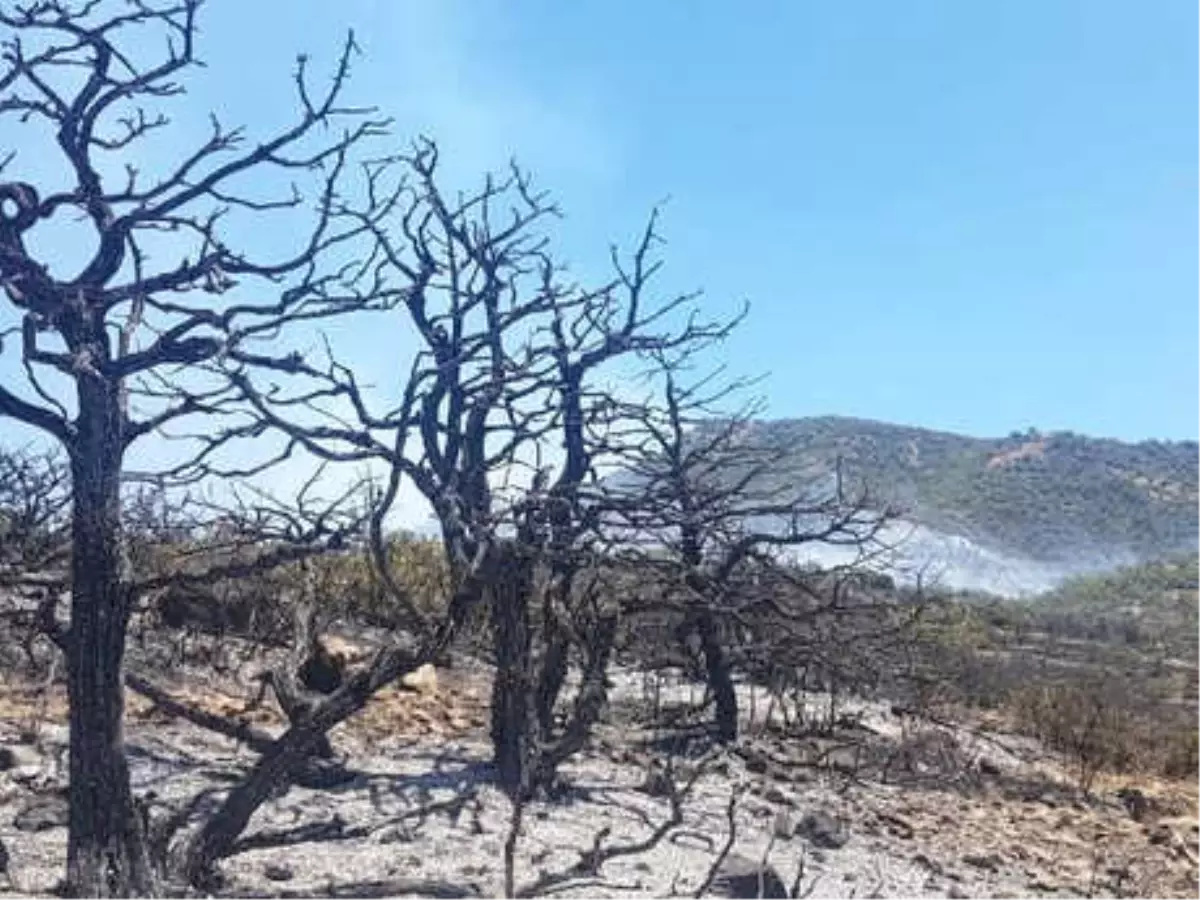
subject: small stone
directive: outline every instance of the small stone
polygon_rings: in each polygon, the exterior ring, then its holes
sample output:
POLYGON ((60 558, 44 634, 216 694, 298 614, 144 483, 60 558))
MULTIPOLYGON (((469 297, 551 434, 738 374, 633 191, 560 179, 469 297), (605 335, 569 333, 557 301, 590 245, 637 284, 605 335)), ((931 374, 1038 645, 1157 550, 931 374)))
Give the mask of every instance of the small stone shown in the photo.
POLYGON ((43 757, 31 746, 0 746, 0 771, 12 771, 14 778, 20 777, 21 772, 27 771, 40 772, 43 767, 43 757))
POLYGON ((653 797, 669 796, 674 791, 674 784, 669 774, 660 767, 651 767, 642 783, 637 787, 638 791, 653 797))
POLYGON ((768 768, 768 763, 763 757, 755 755, 748 757, 745 761, 745 766, 747 771, 756 774, 762 774, 766 772, 768 768))
POLYGON ((896 814, 886 813, 880 813, 879 818, 884 824, 889 833, 904 840, 909 840, 913 838, 915 834, 915 829, 911 822, 905 818, 896 814))
POLYGON ((1148 832, 1147 837, 1150 844, 1155 846, 1168 845, 1172 842, 1173 834, 1168 825, 1161 825, 1148 832))
POLYGON ((825 849, 836 850, 844 846, 849 841, 849 832, 840 821, 825 811, 809 812, 803 817, 796 832, 809 841, 812 845, 825 849))
POLYGON ((1003 861, 997 854, 967 854, 962 857, 963 863, 986 871, 995 872, 999 869, 1003 861))
POLYGON ((426 663, 405 675, 401 679, 402 686, 422 694, 433 694, 437 692, 438 683, 436 670, 432 664, 426 663))
POLYGON ((789 839, 793 837, 796 832, 796 824, 791 814, 786 811, 781 811, 776 814, 773 824, 773 831, 776 837, 782 839, 789 839))
POLYGON ((1143 792, 1135 788, 1125 787, 1115 793, 1125 807, 1132 820, 1139 822, 1143 820, 1150 809, 1150 802, 1143 792))
POLYGON ((940 876, 943 872, 943 867, 938 863, 923 853, 917 853, 912 858, 913 862, 924 867, 934 874, 940 876))
POLYGON ((30 765, 21 765, 11 770, 10 775, 13 782, 27 786, 31 786, 40 779, 43 774, 43 770, 41 766, 36 764, 30 765))
POLYGON ((795 801, 777 786, 771 786, 764 792, 763 797, 767 802, 791 807, 795 805, 795 801))
POLYGON ((978 768, 981 774, 990 777, 999 777, 1002 773, 1000 767, 990 760, 986 758, 980 758, 978 764, 978 768))
POLYGON ((413 840, 414 836, 409 829, 402 825, 395 825, 383 829, 380 831, 376 840, 380 844, 407 843, 413 840))
POLYGON ((950 885, 947 891, 947 896, 953 900, 968 900, 971 895, 961 887, 957 885, 950 885))
POLYGON ((53 796, 33 800, 22 808, 13 819, 13 826, 21 831, 38 832, 68 825, 69 811, 67 800, 63 797, 53 796))
POLYGON ((265 865, 263 871, 264 877, 272 881, 286 881, 291 880, 294 876, 294 872, 292 868, 284 863, 273 862, 265 865))

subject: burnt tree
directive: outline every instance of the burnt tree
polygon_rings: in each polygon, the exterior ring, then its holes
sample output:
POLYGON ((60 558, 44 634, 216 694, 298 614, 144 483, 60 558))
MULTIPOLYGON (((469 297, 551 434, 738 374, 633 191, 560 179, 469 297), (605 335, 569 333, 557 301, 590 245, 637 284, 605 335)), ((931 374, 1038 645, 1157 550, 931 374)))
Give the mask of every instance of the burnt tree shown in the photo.
MULTIPOLYGON (((622 364, 721 337, 729 325, 700 319, 692 294, 652 297, 652 281, 658 271, 656 217, 652 218, 627 259, 614 250, 612 279, 590 287, 570 282, 551 254, 544 226, 558 211, 516 166, 503 177, 488 177, 476 191, 453 196, 441 185, 436 145, 422 140, 401 160, 410 175, 398 220, 377 235, 387 267, 406 290, 397 312, 420 341, 399 402, 391 412, 376 412, 350 369, 331 358, 322 377, 301 394, 270 394, 243 378, 238 390, 254 399, 259 414, 307 452, 332 461, 377 461, 387 475, 379 508, 389 507, 403 482, 423 494, 439 521, 453 583, 461 586, 481 572, 473 560, 484 560, 478 600, 488 602, 497 672, 493 688, 492 738, 499 781, 513 794, 526 794, 550 781, 558 763, 580 746, 604 702, 604 672, 611 647, 615 609, 602 610, 590 573, 606 543, 602 526, 608 499, 599 468, 617 458, 628 413, 611 390, 622 364), (572 652, 583 661, 585 685, 560 729, 554 715, 572 652)), ((372 540, 376 565, 388 581, 382 521, 377 517, 372 540)))
MULTIPOLYGON (((703 377, 690 377, 693 347, 680 354, 655 353, 662 403, 635 407, 628 415, 638 423, 643 439, 629 444, 623 456, 624 476, 614 498, 615 520, 625 529, 627 545, 644 547, 643 566, 655 574, 659 597, 637 604, 670 608, 682 615, 681 638, 695 636, 715 713, 715 737, 725 743, 738 736, 739 712, 729 635, 745 629, 746 612, 771 601, 760 587, 761 573, 779 573, 787 568, 786 552, 818 543, 847 551, 841 570, 853 570, 884 549, 881 532, 894 513, 886 504, 875 504, 865 486, 848 489, 838 463, 823 477, 797 477, 788 470, 788 448, 763 444, 754 431, 754 418, 762 408, 753 400, 730 413, 727 403, 750 383, 744 380, 724 381, 720 369, 703 377)), ((779 622, 792 615, 776 605, 779 622)))
POLYGON ((295 74, 300 113, 288 128, 255 142, 213 117, 208 138, 159 172, 139 166, 141 140, 169 126, 166 102, 184 91, 180 82, 197 63, 194 47, 199 0, 126 4, 41 2, 0 6, 0 123, 21 123, 27 143, 5 158, 0 180, 0 282, 13 317, 3 345, 16 363, 0 388, 0 413, 46 434, 65 448, 71 479, 70 624, 64 635, 70 704, 70 799, 68 871, 69 890, 81 895, 135 895, 154 891, 141 822, 131 791, 123 743, 123 664, 128 623, 138 595, 129 570, 122 532, 123 473, 127 453, 139 440, 184 418, 232 411, 240 401, 228 380, 217 381, 205 370, 261 368, 289 374, 306 368, 302 356, 274 352, 270 339, 292 322, 309 322, 373 304, 386 293, 368 262, 347 266, 345 248, 366 238, 392 199, 378 190, 373 169, 357 201, 346 187, 356 146, 381 132, 385 123, 340 101, 355 48, 349 39, 327 87, 314 89, 303 56, 295 74), (279 213, 310 218, 291 256, 256 260, 225 242, 229 221, 279 213), (63 259, 39 259, 32 249, 39 228, 77 216, 89 231, 90 256, 75 270, 63 259), (21 179, 21 166, 37 158, 58 162, 62 182, 21 179), (156 36, 163 49, 156 60, 147 59, 156 36), (285 187, 277 196, 265 192, 276 183, 285 187))

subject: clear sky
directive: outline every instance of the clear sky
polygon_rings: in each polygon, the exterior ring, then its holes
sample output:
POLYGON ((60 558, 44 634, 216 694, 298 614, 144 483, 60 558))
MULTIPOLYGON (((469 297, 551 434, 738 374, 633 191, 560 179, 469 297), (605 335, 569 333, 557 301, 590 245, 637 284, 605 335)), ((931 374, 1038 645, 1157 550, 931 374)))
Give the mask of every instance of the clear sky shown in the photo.
MULTIPOLYGON (((567 210, 560 248, 582 271, 599 270, 610 242, 633 239, 652 204, 666 197, 666 288, 702 287, 716 311, 750 300, 751 317, 727 349, 733 370, 771 374, 765 385, 772 417, 844 414, 991 436, 1033 426, 1129 439, 1198 437, 1197 154, 1197 7, 1194 0, 1010 0, 1006 2, 690 2, 614 0, 350 0, 307 2, 213 0, 204 15, 201 54, 209 64, 191 90, 194 110, 253 126, 282 122, 292 103, 291 71, 297 50, 327 66, 346 27, 355 27, 367 56, 357 64, 352 94, 394 115, 400 140, 422 131, 437 139, 462 178, 518 157, 567 210)), ((375 365, 391 359, 373 320, 360 335, 375 365)))

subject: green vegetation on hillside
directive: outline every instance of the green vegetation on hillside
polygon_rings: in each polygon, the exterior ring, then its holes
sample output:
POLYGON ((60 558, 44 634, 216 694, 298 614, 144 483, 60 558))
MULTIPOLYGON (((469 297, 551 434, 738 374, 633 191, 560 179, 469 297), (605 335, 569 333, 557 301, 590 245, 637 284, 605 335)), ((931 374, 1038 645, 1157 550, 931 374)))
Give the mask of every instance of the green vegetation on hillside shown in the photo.
POLYGON ((1197 640, 1200 617, 1198 602, 1198 556, 1194 555, 1128 567, 1106 575, 1072 578, 1055 590, 1037 598, 1029 607, 1029 614, 1048 632, 1070 637, 1119 643, 1149 651, 1158 651, 1195 663, 1197 656, 1197 640))
POLYGON ((984 439, 851 418, 823 417, 755 423, 746 438, 786 449, 790 474, 818 476, 832 472, 839 458, 849 479, 869 486, 876 495, 900 505, 908 518, 938 530, 960 534, 993 548, 1049 561, 1099 563, 1157 558, 1197 546, 1198 446, 1195 442, 1149 441, 1133 444, 1066 433, 1041 434, 1033 430, 997 439, 984 439))

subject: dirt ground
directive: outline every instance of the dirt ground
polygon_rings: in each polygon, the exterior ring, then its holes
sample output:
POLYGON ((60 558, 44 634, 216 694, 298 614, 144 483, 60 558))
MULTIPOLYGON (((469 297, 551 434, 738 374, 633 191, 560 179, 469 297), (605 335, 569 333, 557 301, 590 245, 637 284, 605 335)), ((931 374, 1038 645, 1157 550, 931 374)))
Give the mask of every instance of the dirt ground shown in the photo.
MULTIPOLYGON (((595 874, 561 879, 605 828, 604 845, 641 841, 669 816, 669 806, 648 775, 662 764, 661 734, 646 723, 644 681, 637 672, 614 672, 611 710, 591 746, 564 770, 571 788, 561 797, 528 809, 515 861, 516 886, 552 885, 555 895, 630 897, 691 895, 702 882, 729 835, 730 792, 737 791, 731 861, 767 861, 784 883, 811 897, 1195 896, 1197 891, 1196 785, 1108 779, 1087 798, 1072 789, 1062 766, 1029 742, 1006 736, 919 728, 875 704, 857 707, 854 733, 819 743, 784 738, 761 728, 702 777, 686 803, 684 821, 651 851, 615 858, 595 874), (1132 810, 1130 787, 1141 799, 1132 810)), ((388 690, 331 735, 335 749, 355 775, 345 785, 321 792, 294 786, 261 808, 223 867, 225 896, 499 896, 503 885, 503 850, 512 807, 489 782, 486 671, 480 666, 439 670, 437 689, 421 693, 388 690)), ((0 893, 46 896, 62 876, 66 834, 62 819, 66 745, 63 691, 10 680, 0 684, 0 745, 11 750, 8 770, 0 773, 0 835, 11 859, 0 893)), ((135 788, 157 806, 227 786, 252 764, 255 754, 233 741, 164 715, 138 696, 130 695, 127 735, 135 788)), ((202 682, 182 672, 171 687, 177 697, 228 716, 246 707, 242 675, 202 682)), ((283 724, 274 707, 265 706, 245 716, 268 730, 283 724)), ((695 696, 697 686, 675 679, 674 700, 695 696)))

